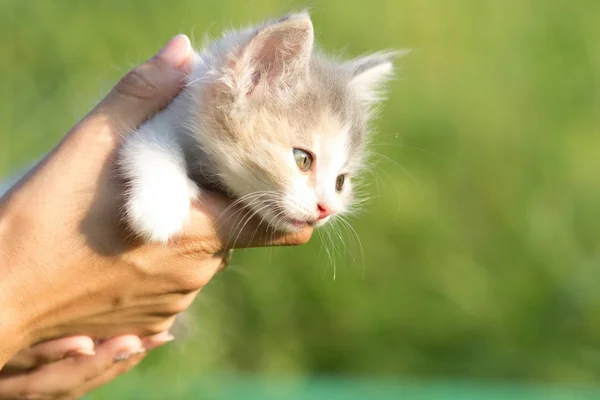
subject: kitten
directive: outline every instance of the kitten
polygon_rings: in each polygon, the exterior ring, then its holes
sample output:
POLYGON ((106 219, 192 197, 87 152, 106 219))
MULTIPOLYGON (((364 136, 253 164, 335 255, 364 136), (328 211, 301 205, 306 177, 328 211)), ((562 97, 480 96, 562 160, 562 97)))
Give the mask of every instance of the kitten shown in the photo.
POLYGON ((180 232, 188 220, 191 201, 202 194, 201 186, 219 188, 233 197, 240 198, 244 205, 273 228, 280 231, 297 231, 308 225, 321 226, 334 216, 348 211, 352 201, 352 180, 361 169, 366 155, 367 125, 372 109, 380 100, 380 90, 393 73, 392 59, 397 53, 379 53, 345 62, 339 62, 314 49, 312 21, 307 13, 295 13, 250 29, 228 33, 195 55, 194 65, 185 90, 165 109, 125 139, 118 156, 118 165, 121 176, 128 184, 125 200, 125 220, 134 233, 149 241, 165 242, 180 232))

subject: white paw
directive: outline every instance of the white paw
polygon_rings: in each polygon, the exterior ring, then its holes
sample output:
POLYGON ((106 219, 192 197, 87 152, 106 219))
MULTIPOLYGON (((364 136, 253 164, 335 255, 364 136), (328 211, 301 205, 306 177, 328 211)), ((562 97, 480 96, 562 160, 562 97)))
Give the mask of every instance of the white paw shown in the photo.
POLYGON ((198 196, 199 192, 198 186, 188 178, 184 154, 177 142, 163 130, 161 135, 147 126, 136 133, 129 136, 124 142, 119 155, 119 170, 122 177, 127 183, 128 188, 125 194, 125 218, 131 230, 137 235, 146 240, 156 242, 166 242, 172 237, 180 233, 189 220, 191 201, 198 196))
POLYGON ((198 187, 187 176, 169 180, 157 179, 144 182, 137 182, 127 194, 126 209, 126 218, 130 228, 138 235, 148 241, 165 243, 171 238, 181 233, 190 218, 190 208, 191 202, 199 193, 198 187))

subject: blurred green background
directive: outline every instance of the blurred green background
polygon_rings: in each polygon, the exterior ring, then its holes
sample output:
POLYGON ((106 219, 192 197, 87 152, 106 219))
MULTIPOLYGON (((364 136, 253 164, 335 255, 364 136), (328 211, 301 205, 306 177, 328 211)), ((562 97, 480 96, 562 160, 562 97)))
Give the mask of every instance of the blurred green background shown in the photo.
POLYGON ((226 374, 260 377, 271 383, 283 377, 297 383, 311 377, 428 382, 432 380, 579 386, 593 385, 600 375, 600 2, 596 0, 452 0, 334 0, 305 3, 273 0, 171 1, 5 0, 0 7, 1 93, 0 176, 7 176, 48 151, 129 68, 151 56, 173 35, 183 31, 200 43, 205 32, 215 37, 225 28, 242 26, 309 5, 319 42, 327 50, 351 56, 385 48, 411 48, 415 51, 399 61, 402 67, 375 125, 378 133, 374 141, 378 170, 365 181, 373 200, 351 221, 358 238, 346 231, 325 230, 304 247, 236 251, 232 266, 203 290, 195 304, 196 319, 191 337, 154 352, 141 367, 91 396, 95 399, 116 398, 150 387, 156 398, 179 398, 203 377, 226 374))

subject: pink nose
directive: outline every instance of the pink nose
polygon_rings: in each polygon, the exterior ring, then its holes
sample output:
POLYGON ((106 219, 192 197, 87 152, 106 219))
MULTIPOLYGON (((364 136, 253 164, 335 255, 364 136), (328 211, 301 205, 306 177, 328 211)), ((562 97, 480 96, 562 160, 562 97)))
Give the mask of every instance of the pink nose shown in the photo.
POLYGON ((328 207, 321 204, 318 204, 317 207, 319 214, 318 219, 321 220, 333 214, 333 211, 329 208, 328 207))

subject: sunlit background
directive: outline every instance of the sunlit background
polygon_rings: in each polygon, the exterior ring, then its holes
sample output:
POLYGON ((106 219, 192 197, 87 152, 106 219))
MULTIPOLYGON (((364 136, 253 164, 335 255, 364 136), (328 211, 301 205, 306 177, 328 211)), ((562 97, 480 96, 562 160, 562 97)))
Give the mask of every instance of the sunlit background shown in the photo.
POLYGON ((204 35, 217 36, 223 29, 245 25, 306 6, 310 7, 318 42, 327 50, 350 57, 374 50, 412 48, 413 52, 399 61, 400 69, 376 124, 374 174, 366 177, 372 200, 350 221, 354 229, 325 230, 304 247, 236 251, 232 266, 203 290, 196 303, 193 334, 153 353, 138 369, 91 395, 91 399, 138 398, 250 399, 385 398, 387 389, 404 398, 443 399, 455 388, 476 385, 474 397, 457 394, 455 398, 483 398, 486 387, 502 399, 503 388, 546 387, 558 398, 556 387, 592 387, 600 377, 600 2, 593 0, 452 0, 316 0, 306 3, 272 0, 172 1, 5 0, 0 7, 0 117, 0 176, 7 177, 45 153, 99 100, 128 69, 151 56, 176 33, 186 33, 201 43, 204 35), (355 397, 370 382, 378 388, 355 397), (311 398, 311 381, 320 395, 311 398))

